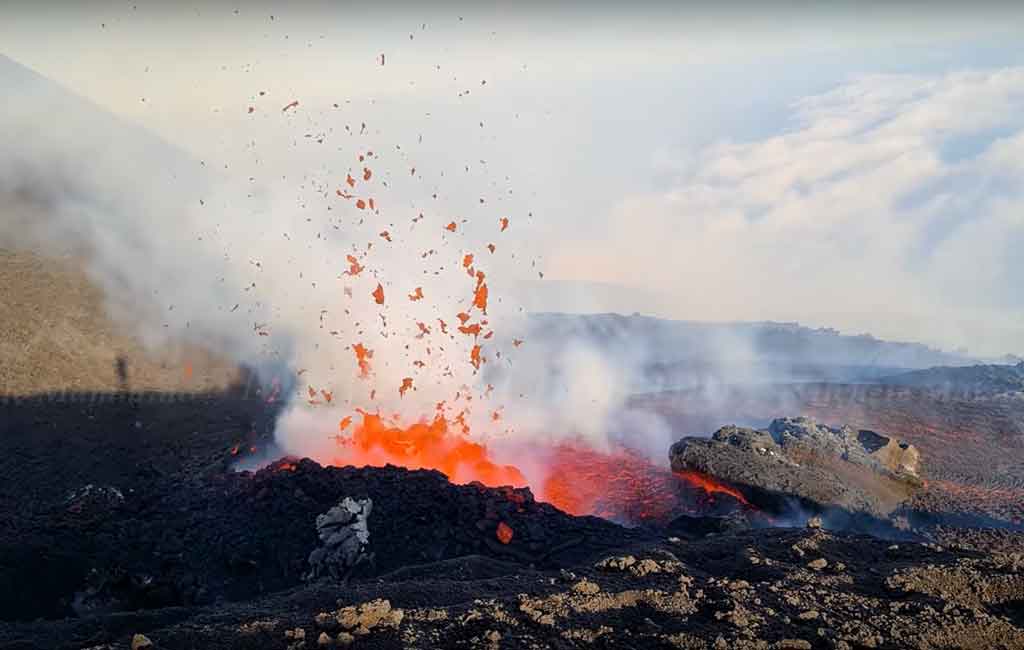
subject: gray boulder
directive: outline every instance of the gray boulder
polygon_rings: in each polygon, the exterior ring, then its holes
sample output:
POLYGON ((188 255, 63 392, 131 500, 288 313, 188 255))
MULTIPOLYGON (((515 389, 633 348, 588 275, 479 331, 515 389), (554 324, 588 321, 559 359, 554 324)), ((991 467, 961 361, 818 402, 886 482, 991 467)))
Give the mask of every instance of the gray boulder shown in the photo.
POLYGON ((923 485, 918 475, 919 453, 913 446, 871 431, 857 430, 847 426, 836 428, 821 425, 809 418, 787 418, 773 421, 766 431, 732 426, 721 428, 709 438, 687 437, 672 446, 669 453, 673 471, 697 471, 733 485, 755 501, 790 495, 825 508, 841 508, 853 513, 865 513, 877 517, 887 517, 923 485))
POLYGON ((311 569, 306 579, 312 580, 328 577, 337 580, 342 580, 348 577, 358 565, 372 561, 372 556, 369 552, 369 533, 368 520, 372 507, 372 500, 368 499, 355 500, 347 496, 337 505, 317 517, 316 524, 318 535, 321 545, 310 553, 308 560, 311 569))

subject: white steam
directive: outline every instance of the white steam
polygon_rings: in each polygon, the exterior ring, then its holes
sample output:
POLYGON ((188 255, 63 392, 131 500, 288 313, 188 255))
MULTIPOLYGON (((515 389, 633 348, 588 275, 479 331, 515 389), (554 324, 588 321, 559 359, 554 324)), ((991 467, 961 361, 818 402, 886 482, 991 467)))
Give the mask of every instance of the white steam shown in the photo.
MULTIPOLYGON (((256 178, 258 163, 235 170, 196 159, 82 101, 12 63, 0 60, 2 73, 19 100, 6 103, 0 119, 0 139, 7 145, 0 166, 0 198, 4 206, 0 244, 75 252, 87 261, 90 276, 105 292, 111 314, 153 346, 174 340, 195 343, 258 371, 264 381, 279 380, 291 392, 289 405, 276 425, 281 452, 329 461, 336 456, 339 421, 359 408, 397 416, 404 423, 431 418, 442 400, 449 416, 465 411, 474 436, 492 442, 501 462, 516 462, 524 441, 581 439, 598 448, 608 447, 608 426, 625 402, 630 378, 591 341, 556 342, 528 329, 513 295, 501 293, 518 279, 502 277, 500 260, 516 254, 501 240, 500 211, 488 209, 475 219, 454 217, 430 197, 440 180, 423 181, 430 171, 410 172, 412 164, 401 150, 370 134, 343 155, 320 148, 300 180, 256 178), (486 315, 472 304, 478 281, 469 270, 484 270, 491 293, 486 315), (352 347, 359 342, 372 352, 370 377, 362 379, 352 347), (459 332, 459 312, 471 315, 466 324, 483 326, 479 339, 459 332), (483 361, 479 371, 470 363, 473 344, 481 344, 483 361), (372 295, 379 283, 385 295, 381 306, 372 295), (398 389, 407 377, 414 383, 403 396, 398 389), (362 270, 351 275, 350 254, 362 270), (502 249, 491 253, 485 244, 496 241, 502 249), (374 198, 374 209, 354 205, 374 198), (518 348, 513 338, 534 336, 518 348), (421 288, 423 300, 411 299, 421 288)), ((301 105, 288 111, 269 107, 283 121, 307 109, 301 105)), ((343 130, 339 123, 320 130, 343 130)))

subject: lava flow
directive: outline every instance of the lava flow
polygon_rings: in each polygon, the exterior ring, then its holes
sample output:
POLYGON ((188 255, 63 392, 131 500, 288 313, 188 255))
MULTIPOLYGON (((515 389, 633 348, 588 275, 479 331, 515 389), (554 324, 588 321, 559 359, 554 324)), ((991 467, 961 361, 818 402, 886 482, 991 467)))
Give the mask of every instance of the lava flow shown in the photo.
POLYGON ((548 476, 541 487, 539 497, 566 512, 576 515, 595 515, 610 519, 632 522, 665 521, 682 511, 677 489, 677 482, 670 471, 655 466, 648 460, 626 448, 604 453, 583 446, 565 445, 556 449, 550 459, 548 476))
POLYGON ((549 473, 538 496, 564 511, 576 515, 594 515, 626 523, 665 522, 678 515, 702 511, 716 502, 716 495, 726 495, 743 507, 752 507, 739 491, 710 477, 694 472, 674 472, 656 465, 640 454, 624 447, 605 452, 577 446, 562 446, 557 449, 550 460, 549 473))
POLYGON ((735 488, 712 477, 693 470, 682 471, 674 472, 674 476, 704 491, 709 499, 714 500, 716 494, 723 494, 733 498, 745 507, 752 507, 745 497, 735 488))

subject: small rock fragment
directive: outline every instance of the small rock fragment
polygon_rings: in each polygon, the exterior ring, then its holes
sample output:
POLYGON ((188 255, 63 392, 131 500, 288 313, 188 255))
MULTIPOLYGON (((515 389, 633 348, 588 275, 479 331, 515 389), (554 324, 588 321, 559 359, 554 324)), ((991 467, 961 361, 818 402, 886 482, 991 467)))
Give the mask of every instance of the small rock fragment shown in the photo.
POLYGON ((355 606, 349 606, 338 610, 336 617, 337 622, 344 628, 351 631, 356 635, 363 635, 367 634, 376 627, 382 627, 397 628, 400 624, 404 617, 404 611, 400 609, 392 609, 390 601, 383 599, 378 599, 355 606))
POLYGON ((609 557, 597 563, 596 568, 606 570, 612 570, 625 571, 638 562, 635 557, 630 555, 631 556, 609 557))

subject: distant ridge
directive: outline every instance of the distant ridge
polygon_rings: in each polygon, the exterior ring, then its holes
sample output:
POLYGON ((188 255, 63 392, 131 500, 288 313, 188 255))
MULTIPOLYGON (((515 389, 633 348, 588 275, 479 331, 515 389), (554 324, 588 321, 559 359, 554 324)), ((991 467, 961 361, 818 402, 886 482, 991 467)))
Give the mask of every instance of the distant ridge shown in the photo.
POLYGON ((1024 396, 1024 361, 1014 365, 978 365, 963 367, 937 367, 904 373, 881 379, 884 384, 927 388, 940 391, 965 395, 985 396, 1008 395, 1015 394, 1024 396))
POLYGON ((530 328, 534 335, 555 340, 577 339, 590 342, 612 352, 627 351, 641 341, 657 350, 660 362, 693 361, 741 362, 753 361, 811 365, 829 365, 888 368, 892 374, 898 369, 921 369, 936 366, 960 366, 977 364, 980 360, 957 354, 945 352, 917 343, 883 341, 867 334, 847 336, 832 328, 809 328, 793 322, 709 322, 668 320, 635 314, 628 316, 608 313, 583 315, 546 312, 531 314, 530 328))

